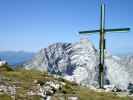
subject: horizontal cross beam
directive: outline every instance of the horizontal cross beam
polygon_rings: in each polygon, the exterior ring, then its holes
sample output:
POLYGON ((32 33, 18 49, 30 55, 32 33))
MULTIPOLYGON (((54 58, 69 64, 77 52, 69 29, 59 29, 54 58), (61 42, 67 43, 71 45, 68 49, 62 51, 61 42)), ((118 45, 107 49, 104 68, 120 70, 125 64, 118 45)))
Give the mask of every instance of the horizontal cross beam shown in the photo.
MULTIPOLYGON (((104 29, 104 32, 126 32, 130 30, 130 28, 119 28, 115 29, 104 29)), ((80 31, 79 34, 83 34, 94 33, 100 32, 102 30, 91 30, 89 31, 80 31)))

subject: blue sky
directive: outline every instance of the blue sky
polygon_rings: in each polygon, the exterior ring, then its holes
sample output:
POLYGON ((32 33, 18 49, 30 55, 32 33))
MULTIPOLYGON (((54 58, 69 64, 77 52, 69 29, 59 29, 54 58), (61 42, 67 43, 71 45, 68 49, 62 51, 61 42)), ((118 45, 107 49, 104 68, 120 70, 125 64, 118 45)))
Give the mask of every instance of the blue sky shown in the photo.
MULTIPOLYGON (((1 51, 6 50, 12 50, 19 51, 17 50, 31 51, 35 52, 41 49, 42 48, 46 47, 50 44, 57 42, 74 42, 79 41, 80 38, 85 37, 86 37, 94 42, 95 46, 98 48, 99 37, 98 35, 88 36, 79 36, 78 33, 79 30, 88 30, 95 29, 99 28, 99 16, 100 18, 99 0, 0 0, 0 49, 1 51)), ((107 44, 107 48, 110 52, 115 54, 122 53, 131 53, 133 50, 133 16, 133 0, 104 0, 106 4, 106 28, 112 28, 129 27, 132 29, 130 32, 126 33, 110 33, 106 34, 107 44)))

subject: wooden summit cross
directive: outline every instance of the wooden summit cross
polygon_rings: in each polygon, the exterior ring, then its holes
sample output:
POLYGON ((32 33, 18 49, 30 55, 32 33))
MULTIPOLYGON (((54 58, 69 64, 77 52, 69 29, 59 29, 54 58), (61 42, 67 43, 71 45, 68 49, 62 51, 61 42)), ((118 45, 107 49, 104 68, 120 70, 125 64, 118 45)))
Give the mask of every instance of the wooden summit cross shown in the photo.
POLYGON ((101 0, 100 7, 101 7, 100 10, 100 15, 101 13, 100 18, 100 29, 98 30, 82 31, 80 31, 79 34, 85 34, 98 33, 98 31, 100 35, 99 46, 100 51, 99 52, 99 79, 98 77, 99 81, 99 88, 104 88, 104 70, 105 66, 104 61, 105 56, 104 53, 105 48, 105 44, 106 40, 105 42, 105 36, 104 36, 106 32, 123 32, 128 31, 131 29, 129 28, 123 28, 109 29, 105 29, 105 5, 102 0, 101 0))

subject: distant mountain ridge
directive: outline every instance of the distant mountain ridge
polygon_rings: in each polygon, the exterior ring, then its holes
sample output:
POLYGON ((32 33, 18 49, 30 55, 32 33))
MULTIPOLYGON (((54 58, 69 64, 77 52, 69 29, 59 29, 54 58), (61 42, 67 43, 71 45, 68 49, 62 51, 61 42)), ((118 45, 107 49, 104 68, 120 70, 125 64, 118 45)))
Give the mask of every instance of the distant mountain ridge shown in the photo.
POLYGON ((33 57, 34 53, 30 52, 18 51, 0 51, 0 59, 2 60, 6 60, 9 65, 14 65, 21 64, 29 60, 33 57))

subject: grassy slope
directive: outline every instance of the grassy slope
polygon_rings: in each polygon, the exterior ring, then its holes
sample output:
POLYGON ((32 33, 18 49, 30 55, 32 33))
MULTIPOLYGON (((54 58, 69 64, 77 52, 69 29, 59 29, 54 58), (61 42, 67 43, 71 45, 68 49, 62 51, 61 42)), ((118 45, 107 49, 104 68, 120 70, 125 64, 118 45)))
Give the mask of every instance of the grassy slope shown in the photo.
MULTIPOLYGON (((13 85, 15 85, 21 87, 17 89, 16 100, 40 100, 39 97, 40 96, 28 97, 26 93, 27 93, 28 89, 32 88, 32 87, 34 80, 40 80, 42 81, 51 80, 55 79, 51 76, 48 76, 47 73, 42 73, 37 71, 31 70, 33 71, 19 70, 16 71, 11 71, 0 73, 2 74, 6 77, 2 80, 9 83, 13 85)), ((98 93, 88 89, 89 88, 82 87, 65 80, 61 79, 56 79, 60 81, 66 81, 64 82, 68 84, 62 88, 64 89, 61 89, 63 90, 57 92, 53 98, 53 100, 59 100, 59 95, 63 96, 64 97, 71 95, 73 96, 77 96, 81 99, 79 100, 133 100, 133 98, 127 97, 122 97, 124 98, 118 97, 114 94, 110 93, 98 93)), ((8 95, 4 94, 6 95, 0 95, 0 100, 11 100, 11 99, 8 95)))

